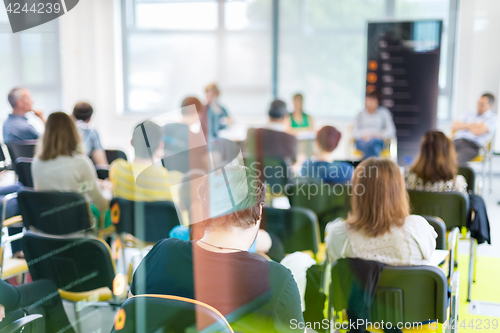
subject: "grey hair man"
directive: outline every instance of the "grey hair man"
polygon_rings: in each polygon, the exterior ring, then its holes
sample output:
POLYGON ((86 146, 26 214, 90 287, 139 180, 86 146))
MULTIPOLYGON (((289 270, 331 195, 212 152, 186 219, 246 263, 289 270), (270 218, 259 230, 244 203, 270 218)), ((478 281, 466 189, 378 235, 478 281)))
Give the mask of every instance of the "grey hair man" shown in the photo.
POLYGON ((4 143, 17 142, 15 141, 33 140, 38 139, 39 133, 33 126, 29 124, 25 114, 31 111, 45 123, 43 112, 37 110, 33 110, 33 101, 29 90, 21 87, 16 87, 11 90, 8 95, 8 100, 12 108, 12 112, 4 123, 3 126, 3 135, 4 143))

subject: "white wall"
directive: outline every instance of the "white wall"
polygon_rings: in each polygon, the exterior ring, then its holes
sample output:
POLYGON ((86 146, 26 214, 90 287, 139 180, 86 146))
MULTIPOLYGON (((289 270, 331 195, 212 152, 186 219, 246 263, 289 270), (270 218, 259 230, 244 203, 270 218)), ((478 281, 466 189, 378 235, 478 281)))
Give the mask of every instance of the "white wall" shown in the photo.
POLYGON ((86 0, 79 2, 76 8, 60 18, 60 32, 63 109, 70 113, 75 103, 81 100, 89 101, 94 107, 94 114, 92 124, 100 134, 103 145, 107 148, 119 148, 129 153, 130 146, 129 136, 135 124, 144 118, 144 116, 121 116, 123 110, 119 110, 116 96, 121 84, 115 77, 117 68, 115 53, 115 32, 116 20, 114 0, 86 0))
MULTIPOLYGON (((94 104, 95 114, 92 125, 99 131, 103 144, 108 148, 120 148, 130 154, 129 136, 135 124, 147 117, 142 115, 123 115, 117 94, 121 89, 122 82, 120 77, 121 67, 115 55, 121 55, 119 33, 119 19, 118 0, 88 0, 80 2, 76 8, 60 18, 60 35, 62 70, 63 104, 64 110, 70 112, 74 103, 80 100, 86 100, 94 104)), ((500 97, 500 0, 460 0, 460 9, 458 25, 454 83, 453 112, 455 118, 470 110, 474 110, 478 96, 485 91, 490 91, 500 97)), ((339 155, 345 155, 349 132, 346 122, 332 120, 325 122, 338 126, 343 133, 342 145, 339 150, 339 155)), ((235 119, 245 124, 256 124, 266 119, 235 119)), ((449 131, 449 124, 440 124, 443 130, 449 131)), ((496 140, 500 141, 500 134, 496 140)), ((495 146, 500 147, 500 142, 495 146)))
MULTIPOLYGON (((500 96, 500 0, 460 0, 455 68, 454 93, 453 104, 454 118, 459 117, 467 112, 476 110, 477 100, 481 94, 488 91, 494 93, 498 100, 500 96)), ((500 135, 496 135, 496 142, 497 151, 500 147, 500 135)), ((494 110, 498 110, 498 103, 494 110)))

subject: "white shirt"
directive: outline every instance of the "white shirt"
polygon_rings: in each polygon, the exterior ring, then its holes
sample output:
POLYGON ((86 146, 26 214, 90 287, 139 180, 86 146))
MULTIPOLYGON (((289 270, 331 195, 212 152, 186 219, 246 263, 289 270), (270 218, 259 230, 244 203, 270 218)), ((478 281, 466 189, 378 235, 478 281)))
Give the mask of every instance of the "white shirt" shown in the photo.
POLYGON ((92 201, 101 212, 105 212, 109 206, 109 202, 103 196, 98 188, 96 171, 92 161, 86 155, 76 154, 72 156, 58 156, 57 158, 46 161, 42 161, 37 157, 33 159, 32 170, 35 191, 49 191, 72 192, 80 193, 85 196, 87 200, 92 201))
POLYGON ((476 112, 466 115, 462 120, 462 122, 467 123, 484 123, 488 128, 489 132, 481 135, 477 136, 468 130, 465 129, 457 131, 454 135, 454 140, 461 139, 465 139, 471 141, 475 143, 480 147, 484 147, 488 142, 490 142, 495 132, 497 120, 497 115, 490 110, 480 115, 476 112))
POLYGON ((326 227, 326 231, 327 235, 325 239, 327 250, 330 260, 334 261, 340 258, 357 258, 381 262, 386 264, 395 266, 418 265, 427 264, 436 246, 436 241, 437 235, 434 229, 423 217, 416 215, 409 215, 406 219, 403 227, 395 227, 391 231, 376 237, 372 237, 365 235, 363 231, 352 230, 348 228, 345 221, 340 219, 329 223, 326 227))
POLYGON ((263 127, 263 128, 280 132, 284 132, 285 130, 285 125, 282 123, 274 122, 270 122, 263 127))
POLYGON ((353 137, 357 140, 362 138, 367 135, 375 135, 380 134, 385 139, 391 138, 396 135, 396 131, 392 116, 389 110, 385 107, 379 106, 373 114, 368 112, 367 110, 364 110, 357 115, 354 126, 353 131, 353 137))

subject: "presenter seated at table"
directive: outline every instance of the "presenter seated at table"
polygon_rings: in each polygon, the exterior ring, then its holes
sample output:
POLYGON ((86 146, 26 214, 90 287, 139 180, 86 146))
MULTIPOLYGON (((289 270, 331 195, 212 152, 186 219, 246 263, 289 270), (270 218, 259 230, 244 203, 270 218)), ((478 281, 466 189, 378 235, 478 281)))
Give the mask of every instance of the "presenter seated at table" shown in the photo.
POLYGON ((303 177, 322 180, 329 183, 345 183, 351 180, 354 168, 350 163, 333 161, 331 154, 337 146, 341 138, 341 134, 335 127, 329 126, 325 126, 317 132, 316 140, 315 141, 317 150, 313 157, 304 162, 302 166, 301 173, 303 177))
POLYGON ((288 113, 286 103, 281 100, 276 100, 271 103, 268 113, 269 117, 269 123, 262 128, 250 128, 247 133, 246 150, 251 156, 274 157, 282 157, 287 163, 291 164, 295 163, 296 159, 298 142, 294 136, 285 132, 286 128, 284 122, 286 114, 288 113))
POLYGON ((353 136, 355 140, 357 149, 363 152, 364 158, 373 157, 379 157, 384 145, 384 140, 389 139, 394 137, 396 133, 395 126, 390 111, 385 107, 380 105, 381 96, 379 92, 375 91, 366 94, 365 103, 365 109, 357 115, 353 129, 353 136))
POLYGON ((397 164, 390 160, 379 158, 368 158, 359 164, 354 171, 352 188, 351 209, 346 220, 339 219, 327 225, 325 241, 329 258, 334 261, 340 258, 356 258, 381 262, 389 265, 402 266, 427 264, 435 250, 437 235, 433 228, 423 217, 416 215, 410 215, 410 204, 403 177, 397 164))
POLYGON ((452 126, 452 130, 454 131, 453 142, 458 155, 458 163, 462 164, 472 160, 479 154, 479 150, 491 142, 496 129, 497 115, 492 111, 495 101, 495 97, 490 93, 484 93, 479 99, 477 106, 477 112, 469 113, 461 120, 455 122, 452 126))
POLYGON ((465 179, 462 175, 458 175, 458 166, 457 157, 454 146, 449 138, 443 133, 439 131, 430 131, 425 134, 421 141, 420 153, 413 165, 405 170, 405 182, 408 189, 412 190, 438 192, 443 192, 458 191, 467 194, 467 183, 465 179))
POLYGON ((212 138, 218 137, 218 131, 224 129, 228 125, 232 124, 232 119, 230 118, 228 113, 226 109, 219 104, 218 100, 220 93, 218 86, 214 83, 209 85, 205 89, 207 105, 208 119, 209 137, 212 138))
POLYGON ((304 131, 314 131, 314 123, 312 117, 307 114, 303 111, 303 94, 298 93, 293 96, 293 102, 294 108, 293 112, 289 114, 286 118, 285 123, 286 127, 286 131, 292 134, 304 131))

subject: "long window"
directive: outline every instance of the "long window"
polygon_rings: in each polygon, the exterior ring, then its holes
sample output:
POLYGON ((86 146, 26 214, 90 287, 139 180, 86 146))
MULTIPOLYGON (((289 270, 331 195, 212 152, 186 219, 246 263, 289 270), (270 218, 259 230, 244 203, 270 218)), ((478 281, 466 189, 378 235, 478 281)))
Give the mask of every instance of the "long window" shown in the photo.
POLYGON ((264 115, 274 94, 288 102, 296 91, 305 94, 305 110, 318 117, 353 117, 363 108, 366 70, 366 44, 367 22, 389 20, 442 19, 444 23, 438 114, 439 119, 449 119, 450 108, 454 41, 456 0, 203 0, 190 1, 168 0, 122 0, 124 65, 124 105, 127 112, 161 112, 178 108, 183 97, 190 95, 203 96, 203 87, 212 82, 218 83, 222 91, 221 100, 231 113, 237 115, 264 115))
POLYGON ((9 113, 11 108, 7 101, 7 94, 14 86, 24 86, 32 91, 34 102, 34 107, 42 110, 47 113, 60 109, 61 105, 61 82, 59 52, 59 43, 58 20, 54 20, 29 30, 13 34, 9 24, 6 11, 0 9, 0 72, 3 77, 0 81, 1 117, 4 118, 9 113))

